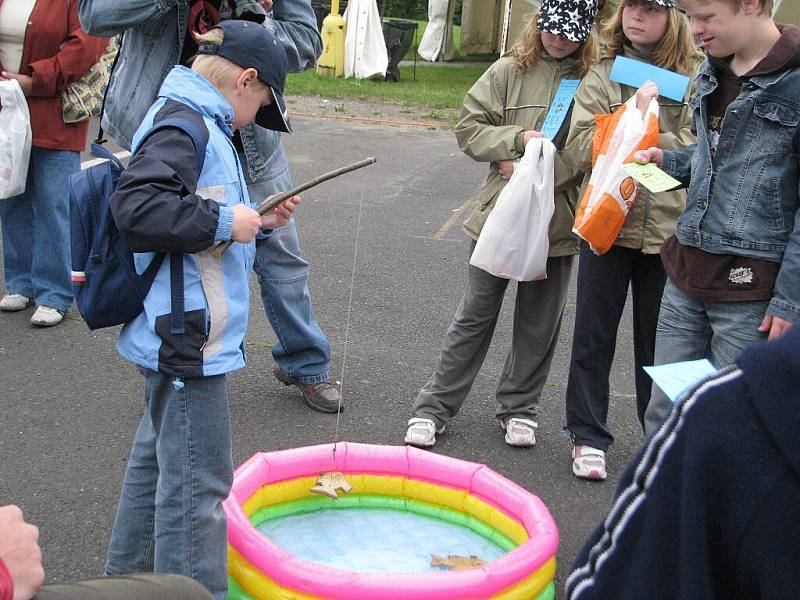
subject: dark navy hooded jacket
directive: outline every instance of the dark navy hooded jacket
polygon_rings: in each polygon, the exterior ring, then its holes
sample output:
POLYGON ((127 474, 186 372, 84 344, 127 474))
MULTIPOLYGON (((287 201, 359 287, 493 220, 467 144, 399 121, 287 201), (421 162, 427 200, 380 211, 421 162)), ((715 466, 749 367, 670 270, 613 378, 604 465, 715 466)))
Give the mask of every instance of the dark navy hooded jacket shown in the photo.
POLYGON ((713 600, 797 600, 800 596, 800 327, 796 326, 776 341, 751 345, 732 366, 703 382, 675 406, 668 419, 634 459, 623 476, 612 511, 578 556, 565 587, 569 600, 713 600))

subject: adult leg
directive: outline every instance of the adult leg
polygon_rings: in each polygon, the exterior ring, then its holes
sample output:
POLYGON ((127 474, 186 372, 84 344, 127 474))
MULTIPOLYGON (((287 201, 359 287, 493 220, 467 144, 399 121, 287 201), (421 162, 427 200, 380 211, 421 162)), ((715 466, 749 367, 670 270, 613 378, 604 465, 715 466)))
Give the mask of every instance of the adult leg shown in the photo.
POLYGON ((166 574, 134 574, 136 575, 116 576, 43 586, 32 600, 212 600, 213 596, 199 583, 185 576, 166 574))
POLYGON ((0 222, 2 226, 4 274, 5 287, 8 293, 18 294, 33 299, 35 294, 32 279, 32 269, 34 242, 34 226, 32 202, 34 171, 32 166, 37 156, 32 154, 27 179, 25 191, 20 195, 0 201, 0 222))
POLYGON ((70 220, 69 212, 69 176, 80 169, 79 152, 32 148, 32 156, 37 157, 30 165, 34 172, 32 198, 34 236, 31 269, 31 277, 37 305, 52 307, 63 313, 68 312, 73 300, 73 290, 71 280, 70 220))
POLYGON ((605 452, 614 440, 606 425, 609 399, 609 380, 616 344, 618 326, 626 301, 633 259, 637 251, 614 246, 604 255, 598 256, 582 241, 577 284, 577 300, 574 332, 566 397, 566 412, 567 428, 575 445, 585 445, 605 452))
POLYGON ((513 417, 534 420, 537 415, 539 400, 547 378, 558 339, 563 311, 570 279, 573 256, 550 257, 547 262, 547 278, 542 281, 518 282, 513 326, 512 343, 503 368, 496 394, 499 405, 496 415, 501 420, 513 417))
MULTIPOLYGON (((676 362, 701 359, 708 356, 711 333, 709 321, 704 303, 689 296, 677 287, 671 280, 667 279, 662 297, 656 333, 654 365, 661 365, 676 362)), ((651 399, 645 412, 644 433, 649 437, 658 429, 672 407, 672 402, 654 382, 651 389, 651 399)))
POLYGON ((644 370, 645 366, 654 365, 655 340, 662 295, 666 279, 666 274, 659 254, 640 254, 634 261, 632 276, 632 297, 635 375, 637 415, 640 423, 644 429, 644 415, 650 400, 652 384, 652 380, 644 370))
MULTIPOLYGON (((482 365, 491 342, 508 281, 490 274, 472 265, 468 265, 468 283, 462 300, 446 333, 434 372, 418 394, 414 404, 414 417, 431 419, 439 429, 456 415, 468 393, 482 365)), ((470 252, 475 248, 473 243, 470 252)))
MULTIPOLYGON (((308 285, 309 265, 303 257, 294 218, 286 226, 272 230, 268 236, 257 239, 254 269, 258 279, 264 311, 278 339, 278 343, 272 349, 272 355, 280 372, 295 381, 304 384, 316 384, 328 381, 330 376, 331 349, 328 341, 314 317, 308 285)), ((293 186, 283 148, 277 147, 275 156, 271 159, 271 173, 264 181, 252 182, 248 168, 244 171, 249 193, 254 202, 259 202, 273 194, 287 191, 293 186)), ((240 160, 245 164, 244 157, 240 154, 240 160)))

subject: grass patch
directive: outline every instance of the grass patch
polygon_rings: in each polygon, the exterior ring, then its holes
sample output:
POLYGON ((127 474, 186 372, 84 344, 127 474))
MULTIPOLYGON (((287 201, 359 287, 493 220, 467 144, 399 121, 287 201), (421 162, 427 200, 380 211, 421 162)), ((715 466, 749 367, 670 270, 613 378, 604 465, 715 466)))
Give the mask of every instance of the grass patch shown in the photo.
POLYGON ((286 88, 289 101, 292 94, 318 95, 331 100, 345 98, 373 101, 395 102, 404 105, 420 105, 436 109, 459 109, 463 103, 464 95, 485 70, 485 65, 458 67, 435 66, 417 63, 415 81, 413 65, 400 67, 401 74, 400 81, 396 83, 374 80, 331 78, 320 76, 313 70, 288 75, 286 88))

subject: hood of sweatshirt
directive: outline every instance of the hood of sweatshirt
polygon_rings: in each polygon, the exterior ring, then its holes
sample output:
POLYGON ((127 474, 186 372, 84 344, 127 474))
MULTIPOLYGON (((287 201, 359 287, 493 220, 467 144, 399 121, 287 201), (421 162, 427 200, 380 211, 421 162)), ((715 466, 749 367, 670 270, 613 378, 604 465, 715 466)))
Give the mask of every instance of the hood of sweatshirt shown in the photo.
POLYGON ((223 132, 229 136, 233 135, 234 110, 230 103, 212 83, 195 71, 179 65, 174 67, 168 74, 159 90, 158 96, 175 100, 214 120, 223 132))

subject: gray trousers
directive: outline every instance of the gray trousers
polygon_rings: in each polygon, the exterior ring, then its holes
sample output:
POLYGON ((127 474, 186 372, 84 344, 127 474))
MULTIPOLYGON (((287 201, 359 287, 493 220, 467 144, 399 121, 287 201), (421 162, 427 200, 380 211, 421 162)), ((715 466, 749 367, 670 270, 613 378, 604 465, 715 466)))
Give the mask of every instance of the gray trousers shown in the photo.
MULTIPOLYGON (((541 281, 519 282, 517 289, 511 346, 497 387, 496 396, 499 406, 495 414, 500 420, 514 417, 531 419, 536 417, 539 399, 548 375, 558 337, 574 256, 548 258, 546 269, 547 278, 541 281)), ((433 420, 439 428, 456 415, 465 400, 482 365, 491 342, 509 280, 494 276, 472 265, 468 265, 468 284, 463 297, 445 337, 435 371, 419 393, 414 404, 414 416, 433 420)))
POLYGON ((32 600, 212 600, 213 596, 199 583, 183 576, 167 574, 141 574, 137 575, 116 576, 59 584, 48 585, 41 588, 32 600))

